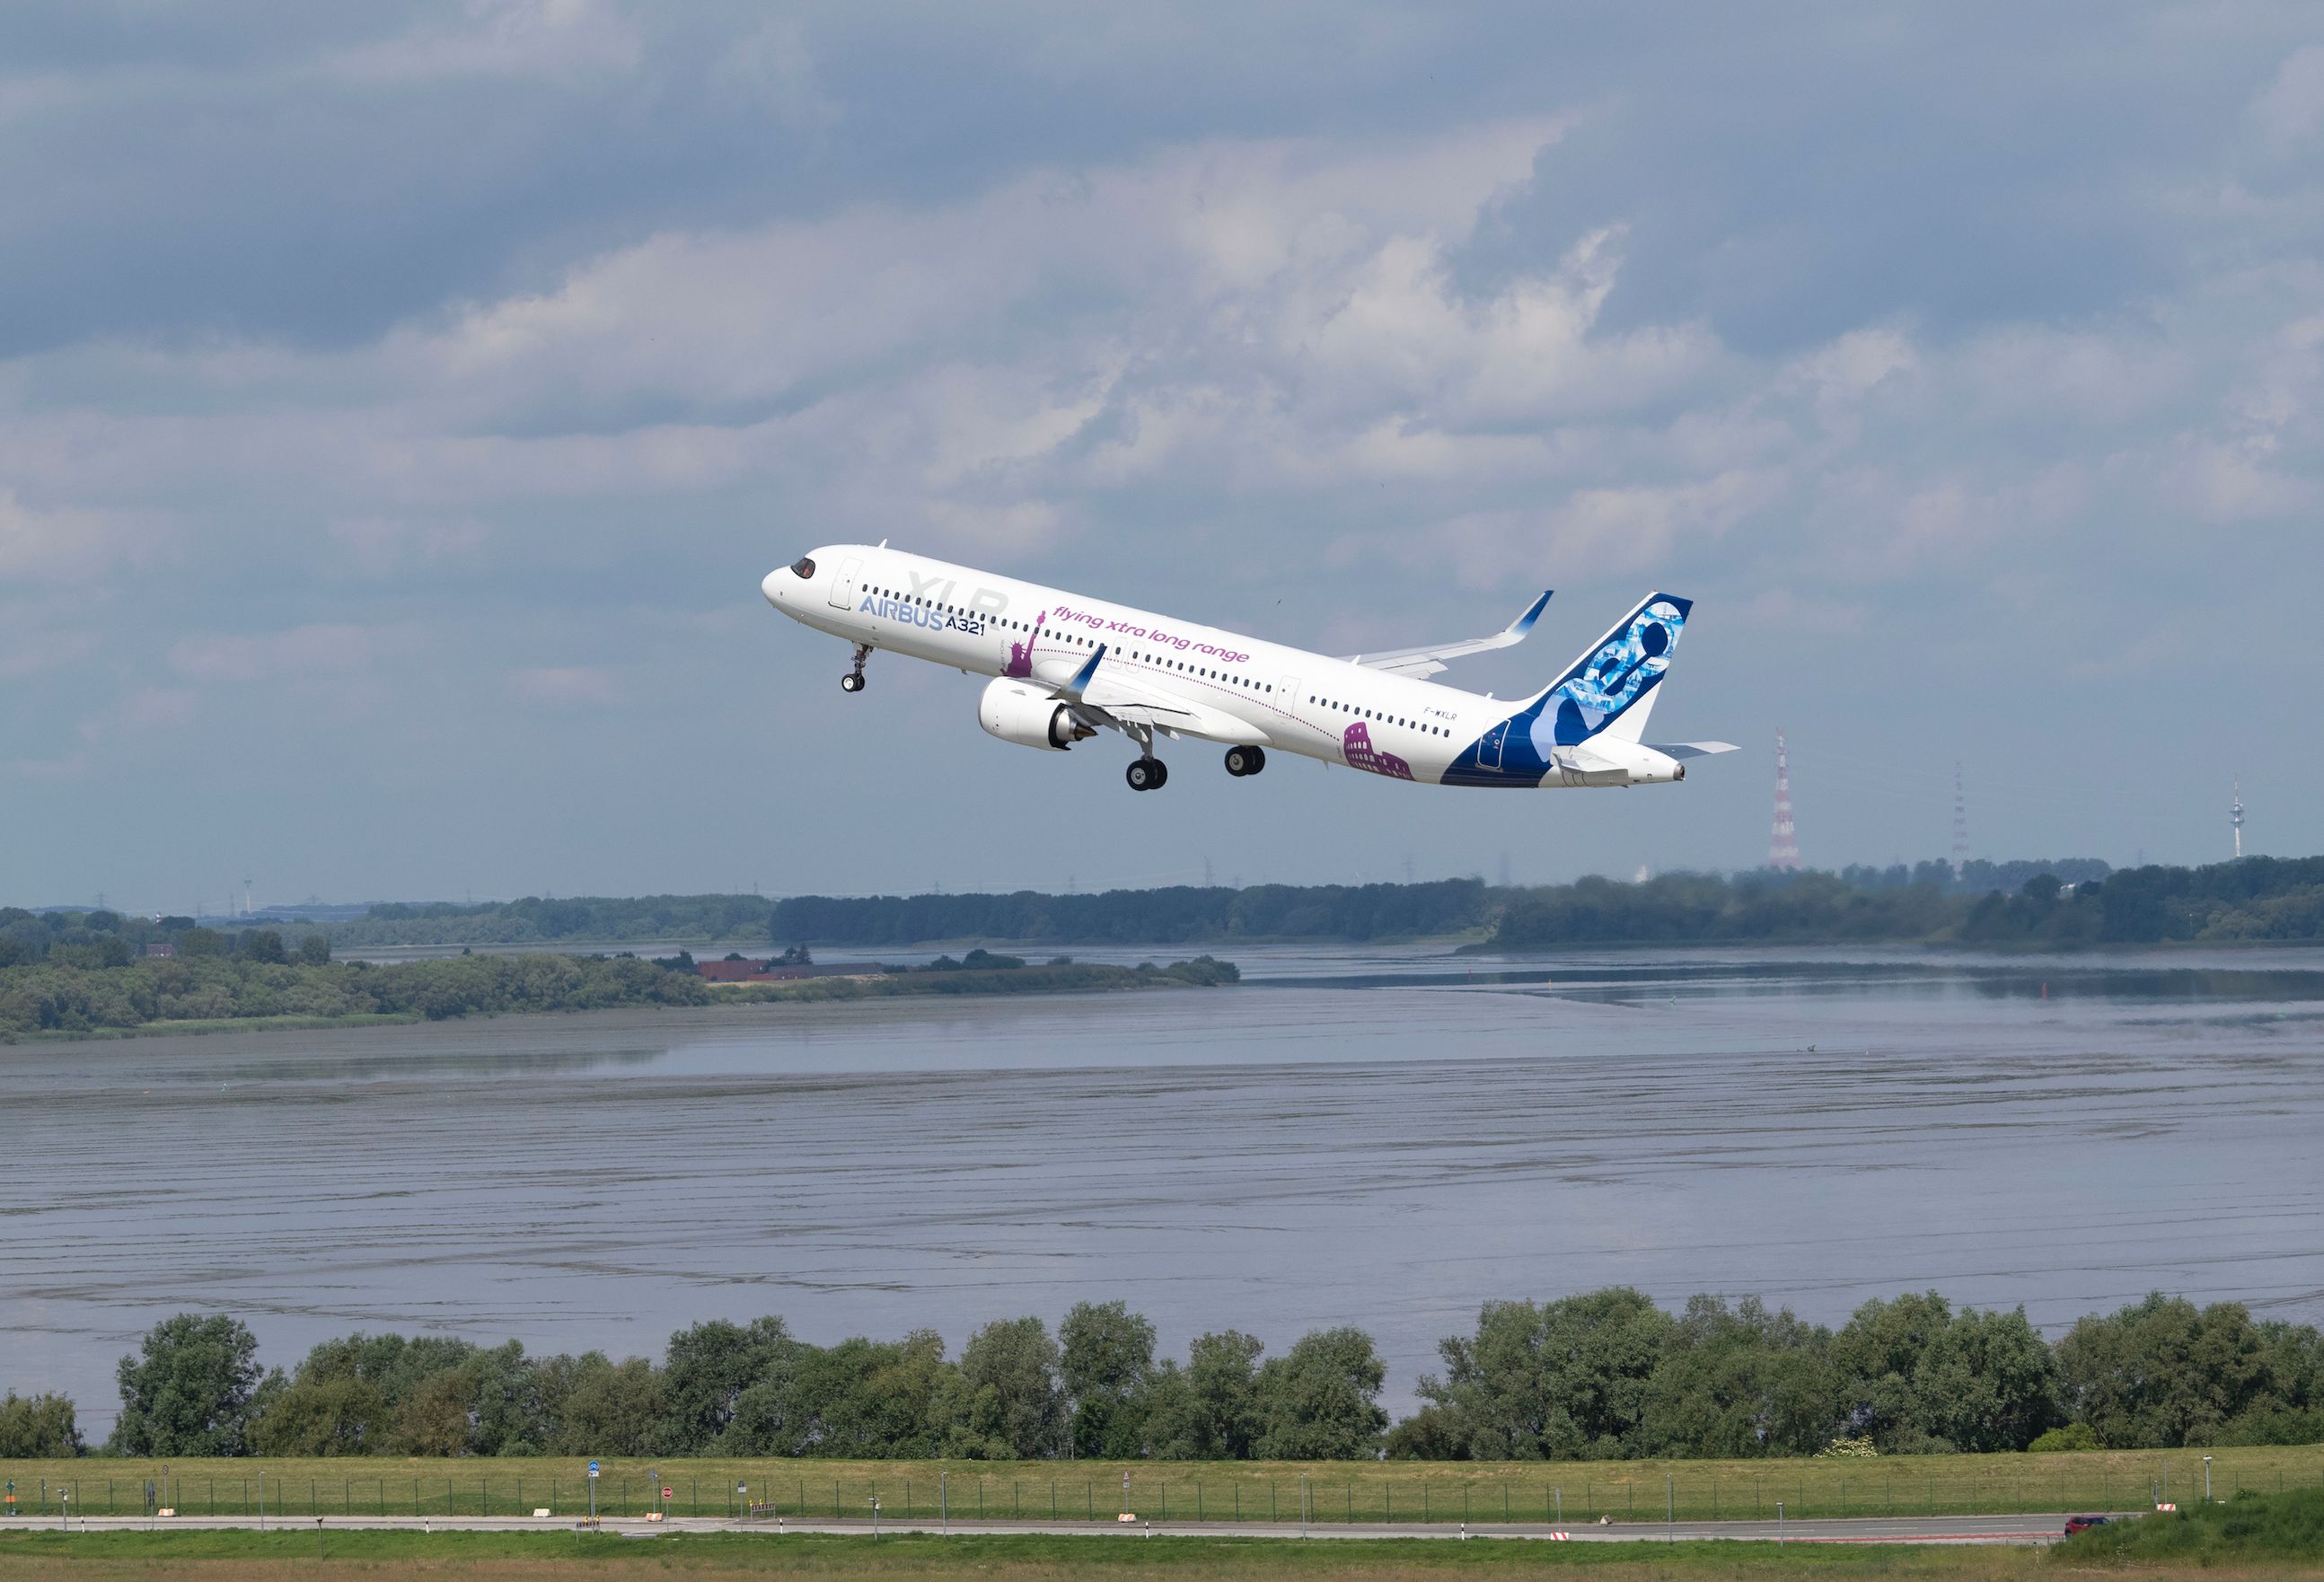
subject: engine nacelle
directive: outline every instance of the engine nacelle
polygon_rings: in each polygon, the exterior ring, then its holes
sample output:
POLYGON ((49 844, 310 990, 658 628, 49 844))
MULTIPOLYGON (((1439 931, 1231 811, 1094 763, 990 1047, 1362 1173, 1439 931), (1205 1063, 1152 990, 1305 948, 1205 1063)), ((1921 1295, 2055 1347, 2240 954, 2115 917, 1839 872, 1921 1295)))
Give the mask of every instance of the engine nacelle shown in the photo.
POLYGON ((1095 731, 1077 719, 1071 709, 1047 693, 1006 677, 994 679, 984 691, 980 701, 979 718, 983 731, 1005 741, 1044 750, 1065 751, 1075 742, 1096 735, 1095 731))
POLYGON ((1600 736, 1575 746, 1556 749, 1552 756, 1558 783, 1568 787, 1626 786, 1684 781, 1686 772, 1683 763, 1645 745, 1600 736))

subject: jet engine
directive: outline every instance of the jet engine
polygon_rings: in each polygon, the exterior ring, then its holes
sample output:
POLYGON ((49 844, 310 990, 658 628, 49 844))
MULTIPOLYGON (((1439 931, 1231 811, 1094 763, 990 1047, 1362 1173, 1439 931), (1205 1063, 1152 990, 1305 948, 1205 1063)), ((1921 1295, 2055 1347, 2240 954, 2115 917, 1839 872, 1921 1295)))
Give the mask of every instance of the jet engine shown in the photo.
POLYGON ((1066 750, 1075 742, 1094 736, 1097 731, 1076 718, 1072 710, 1047 693, 1006 677, 992 680, 980 699, 979 718, 983 731, 1005 741, 1044 750, 1066 750))

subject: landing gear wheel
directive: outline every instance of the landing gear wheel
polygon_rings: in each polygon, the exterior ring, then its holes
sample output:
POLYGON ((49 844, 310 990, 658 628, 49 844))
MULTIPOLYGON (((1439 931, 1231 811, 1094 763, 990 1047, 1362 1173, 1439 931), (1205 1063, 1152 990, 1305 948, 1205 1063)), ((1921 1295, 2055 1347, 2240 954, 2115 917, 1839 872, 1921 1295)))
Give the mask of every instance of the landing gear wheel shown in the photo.
POLYGON ((862 691, 865 685, 864 666, 872 649, 869 644, 859 644, 854 647, 852 671, 842 677, 841 685, 844 692, 853 694, 862 691))
POLYGON ((1126 772, 1127 782, 1133 790, 1141 792, 1157 789, 1167 783, 1167 768, 1161 760, 1148 756, 1134 760, 1126 772))
POLYGON ((1258 774, 1265 768, 1265 753, 1259 748, 1249 746, 1237 746, 1229 749, 1225 756, 1225 767, 1231 777, 1241 777, 1258 774))

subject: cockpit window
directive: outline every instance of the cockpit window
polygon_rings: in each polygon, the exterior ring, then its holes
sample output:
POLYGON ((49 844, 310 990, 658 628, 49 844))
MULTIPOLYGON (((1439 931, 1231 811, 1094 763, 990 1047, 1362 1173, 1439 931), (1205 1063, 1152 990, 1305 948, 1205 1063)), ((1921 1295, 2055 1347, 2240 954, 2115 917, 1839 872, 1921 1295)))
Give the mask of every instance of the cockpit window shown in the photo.
POLYGON ((803 556, 789 567, 796 575, 803 579, 812 579, 816 571, 816 565, 811 557, 803 556))

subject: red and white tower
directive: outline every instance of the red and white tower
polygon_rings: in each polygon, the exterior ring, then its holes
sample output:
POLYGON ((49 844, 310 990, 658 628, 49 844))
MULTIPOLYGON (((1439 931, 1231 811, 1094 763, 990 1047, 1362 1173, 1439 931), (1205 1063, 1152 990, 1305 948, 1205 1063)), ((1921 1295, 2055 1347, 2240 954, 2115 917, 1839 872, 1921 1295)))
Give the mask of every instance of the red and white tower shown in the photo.
POLYGON ((1795 870, 1803 866, 1795 833, 1789 785, 1787 750, 1784 733, 1779 727, 1776 739, 1776 788, 1772 836, 1767 866, 1775 869, 1795 870))
POLYGON ((1969 853, 1964 782, 1961 762, 1957 759, 1952 833, 1951 864, 1957 879, 1964 870, 1969 853))
POLYGON ((2233 856, 2238 860, 2242 856, 2242 835, 2245 814, 2245 809, 2240 798, 2239 776, 2233 783, 2231 807, 2231 823, 2233 834, 2233 856))

